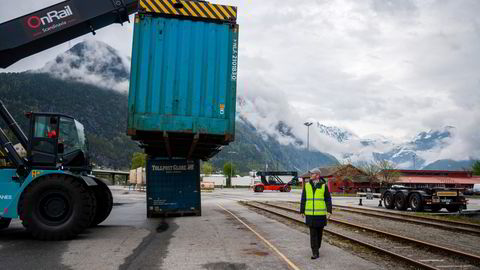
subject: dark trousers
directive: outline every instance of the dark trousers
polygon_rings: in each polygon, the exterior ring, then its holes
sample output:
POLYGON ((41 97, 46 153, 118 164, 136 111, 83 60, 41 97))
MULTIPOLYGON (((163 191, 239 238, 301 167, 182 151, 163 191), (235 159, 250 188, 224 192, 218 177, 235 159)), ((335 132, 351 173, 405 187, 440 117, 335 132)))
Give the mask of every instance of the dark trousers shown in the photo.
POLYGON ((319 248, 320 250, 323 234, 323 227, 309 227, 310 231, 310 239, 312 252, 314 255, 318 255, 319 253, 319 248))

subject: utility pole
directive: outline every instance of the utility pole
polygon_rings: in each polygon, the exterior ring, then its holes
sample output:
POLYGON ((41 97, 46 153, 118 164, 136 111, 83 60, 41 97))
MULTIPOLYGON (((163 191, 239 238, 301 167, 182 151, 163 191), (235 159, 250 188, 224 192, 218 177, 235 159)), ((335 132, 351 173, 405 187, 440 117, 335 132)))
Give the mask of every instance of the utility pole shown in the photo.
POLYGON ((307 126, 307 173, 309 170, 309 155, 308 157, 309 151, 309 127, 314 123, 310 122, 305 122, 304 125, 307 126))
POLYGON ((416 155, 417 154, 413 153, 413 169, 416 170, 416 155))

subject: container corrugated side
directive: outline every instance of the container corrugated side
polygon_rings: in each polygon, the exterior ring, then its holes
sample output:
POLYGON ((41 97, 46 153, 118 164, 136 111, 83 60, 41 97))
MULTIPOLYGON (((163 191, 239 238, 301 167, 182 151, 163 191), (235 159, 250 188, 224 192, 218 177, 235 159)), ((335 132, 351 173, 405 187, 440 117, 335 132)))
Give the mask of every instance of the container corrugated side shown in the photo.
POLYGON ((146 188, 147 196, 147 216, 150 217, 157 215, 182 214, 190 214, 201 215, 200 186, 200 166, 198 160, 194 160, 177 159, 171 160, 159 158, 149 158, 147 162, 147 184, 146 188))
POLYGON ((171 132, 234 136, 235 130, 235 119, 238 43, 238 25, 225 23, 219 23, 139 15, 135 22, 129 100, 128 132, 135 139, 148 142, 148 138, 142 138, 141 132, 171 132))

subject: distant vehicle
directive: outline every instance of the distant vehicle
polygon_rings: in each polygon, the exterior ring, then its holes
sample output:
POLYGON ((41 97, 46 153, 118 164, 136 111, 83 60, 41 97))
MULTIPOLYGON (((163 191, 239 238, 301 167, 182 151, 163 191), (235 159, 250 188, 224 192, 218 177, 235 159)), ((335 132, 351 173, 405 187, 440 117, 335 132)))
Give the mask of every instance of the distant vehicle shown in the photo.
POLYGON ((473 191, 474 194, 479 195, 480 195, 480 184, 474 184, 473 191))
POLYGON ((406 187, 397 185, 394 185, 383 192, 381 198, 384 202, 385 208, 389 209, 406 210, 410 208, 414 211, 420 212, 426 209, 429 209, 434 212, 439 211, 443 208, 445 208, 450 212, 457 212, 462 209, 466 209, 467 201, 459 189, 435 188, 423 188, 419 189, 406 187))
POLYGON ((257 172, 257 176, 261 176, 260 177, 261 182, 257 184, 254 184, 254 192, 262 192, 265 190, 273 190, 283 192, 291 192, 291 185, 298 185, 298 173, 295 171, 269 171, 267 172, 257 172), (293 178, 287 183, 283 182, 283 180, 278 176, 292 176, 293 178))
POLYGON ((473 189, 467 189, 465 190, 464 190, 463 194, 466 195, 474 195, 474 193, 473 189))

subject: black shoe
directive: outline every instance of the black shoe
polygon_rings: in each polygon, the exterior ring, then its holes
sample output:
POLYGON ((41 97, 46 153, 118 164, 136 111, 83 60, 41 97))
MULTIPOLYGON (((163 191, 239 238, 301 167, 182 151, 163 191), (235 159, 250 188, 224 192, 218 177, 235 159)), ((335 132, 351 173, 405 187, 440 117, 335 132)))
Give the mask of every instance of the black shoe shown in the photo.
POLYGON ((317 254, 313 255, 311 257, 312 260, 319 258, 319 255, 317 254))

